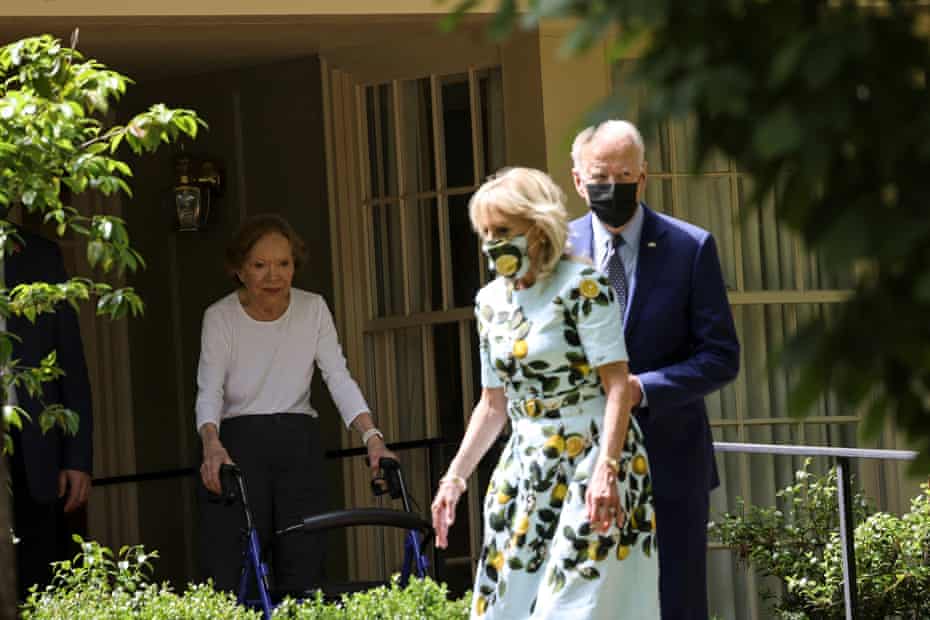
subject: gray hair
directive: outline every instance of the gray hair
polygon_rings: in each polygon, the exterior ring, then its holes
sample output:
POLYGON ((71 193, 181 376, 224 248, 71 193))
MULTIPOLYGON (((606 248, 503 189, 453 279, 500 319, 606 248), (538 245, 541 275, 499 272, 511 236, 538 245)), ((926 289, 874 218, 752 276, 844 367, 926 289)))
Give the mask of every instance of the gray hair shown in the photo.
POLYGON ((579 170, 582 164, 581 157, 583 148, 597 137, 607 136, 626 137, 630 139, 638 149, 640 153, 640 164, 645 159, 645 146, 641 133, 634 124, 624 120, 609 120, 595 126, 589 126, 578 133, 572 144, 571 155, 574 169, 579 170))

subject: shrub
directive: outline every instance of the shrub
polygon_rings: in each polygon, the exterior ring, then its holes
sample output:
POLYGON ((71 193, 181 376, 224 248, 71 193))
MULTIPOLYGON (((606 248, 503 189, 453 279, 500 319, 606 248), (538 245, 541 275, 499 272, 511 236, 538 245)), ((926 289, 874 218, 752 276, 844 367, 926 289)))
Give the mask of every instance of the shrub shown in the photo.
MULTIPOLYGON (((742 500, 738 499, 739 515, 725 514, 719 522, 711 524, 711 537, 733 548, 739 558, 752 566, 762 575, 776 577, 784 586, 780 595, 767 594, 774 599, 774 612, 784 620, 830 620, 844 618, 842 561, 835 470, 821 477, 811 475, 808 461, 796 474, 796 482, 776 493, 785 509, 751 506, 746 508, 742 500)), ((925 483, 922 494, 912 500, 910 511, 902 516, 878 512, 870 514, 862 493, 857 493, 853 499, 856 526, 854 534, 860 618, 879 618, 898 616, 905 618, 930 618, 930 602, 925 594, 930 588, 930 489, 925 483)))
POLYGON ((389 586, 382 586, 366 591, 343 596, 340 603, 326 604, 318 594, 316 600, 297 602, 287 600, 275 610, 274 618, 285 620, 355 620, 359 619, 374 620, 414 619, 421 620, 456 620, 469 618, 470 596, 452 601, 448 600, 446 586, 428 579, 412 579, 405 588, 400 586, 396 575, 389 586))
MULTIPOLYGON (((83 550, 74 560, 56 563, 55 577, 51 585, 40 591, 34 588, 21 611, 23 620, 261 620, 261 612, 239 606, 232 595, 214 590, 210 584, 192 584, 181 594, 175 593, 168 584, 151 583, 152 560, 158 557, 157 552, 147 553, 141 546, 125 547, 116 554, 97 543, 76 538, 83 550)), ((303 601, 285 600, 275 611, 273 618, 285 620, 369 620, 387 619, 422 620, 460 620, 468 617, 468 597, 454 601, 448 601, 446 587, 429 579, 412 579, 406 587, 401 587, 396 576, 390 585, 363 592, 343 596, 340 602, 328 603, 318 593, 317 598, 303 601)))

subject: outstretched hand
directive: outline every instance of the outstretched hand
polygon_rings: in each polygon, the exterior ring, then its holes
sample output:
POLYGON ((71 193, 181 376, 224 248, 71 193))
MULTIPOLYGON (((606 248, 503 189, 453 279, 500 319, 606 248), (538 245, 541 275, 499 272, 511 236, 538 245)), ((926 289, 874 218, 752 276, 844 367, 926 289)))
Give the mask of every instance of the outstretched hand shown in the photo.
POLYGON ((448 545, 448 533, 455 520, 456 507, 463 491, 459 486, 450 481, 442 481, 432 504, 432 522, 436 537, 435 544, 436 548, 445 549, 448 545))

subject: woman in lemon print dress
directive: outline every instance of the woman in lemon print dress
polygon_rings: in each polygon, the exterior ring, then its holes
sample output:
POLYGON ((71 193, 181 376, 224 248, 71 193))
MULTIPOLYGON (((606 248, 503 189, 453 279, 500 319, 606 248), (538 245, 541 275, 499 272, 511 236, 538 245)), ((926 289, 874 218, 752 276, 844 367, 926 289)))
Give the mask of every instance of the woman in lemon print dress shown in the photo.
POLYGON ((567 220, 562 193, 544 172, 514 167, 489 180, 474 194, 469 206, 472 225, 484 241, 484 250, 497 277, 479 292, 476 298, 483 389, 462 443, 438 489, 431 509, 439 547, 444 548, 466 480, 510 419, 513 431, 494 472, 484 502, 484 539, 474 589, 471 618, 510 620, 554 618, 569 620, 659 618, 658 571, 650 471, 640 429, 630 414, 627 356, 620 326, 620 310, 607 279, 592 267, 566 258, 567 220))

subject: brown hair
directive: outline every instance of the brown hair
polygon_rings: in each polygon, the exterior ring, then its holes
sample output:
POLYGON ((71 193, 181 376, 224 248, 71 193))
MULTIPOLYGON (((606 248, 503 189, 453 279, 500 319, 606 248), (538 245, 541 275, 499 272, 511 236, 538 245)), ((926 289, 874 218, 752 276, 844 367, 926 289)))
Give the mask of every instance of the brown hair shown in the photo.
POLYGON ((290 244, 295 270, 299 269, 306 260, 306 246, 303 240, 289 223, 284 218, 274 214, 265 213, 251 216, 243 221, 225 251, 225 266, 228 273, 237 284, 241 284, 236 273, 241 269, 249 253, 257 242, 268 234, 276 233, 285 237, 290 244))

